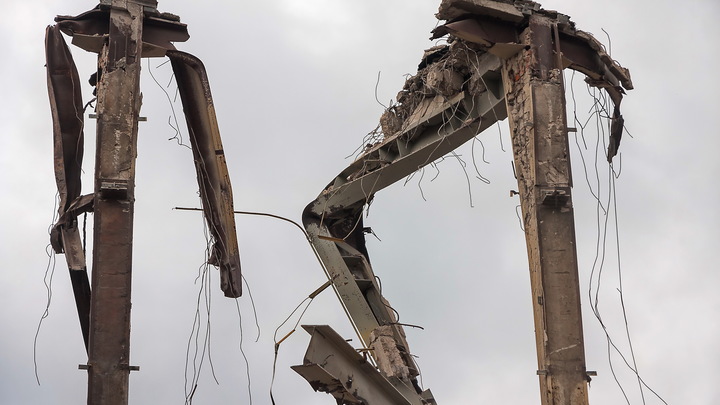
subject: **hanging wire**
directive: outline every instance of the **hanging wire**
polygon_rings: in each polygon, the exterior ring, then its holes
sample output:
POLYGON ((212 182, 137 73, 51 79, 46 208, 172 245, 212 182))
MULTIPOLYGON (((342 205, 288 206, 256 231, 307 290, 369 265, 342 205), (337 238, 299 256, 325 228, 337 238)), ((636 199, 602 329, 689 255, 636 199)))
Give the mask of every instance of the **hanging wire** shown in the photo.
MULTIPOLYGON (((49 310, 52 299, 52 282, 54 274, 56 261, 55 253, 50 244, 45 246, 45 249, 48 259, 43 279, 43 283, 46 291, 46 304, 38 323, 33 341, 33 358, 34 374, 38 385, 40 385, 37 357, 37 347, 40 330, 44 321, 49 315, 49 310)), ((54 225, 57 221, 59 217, 58 209, 60 197, 59 198, 59 191, 55 196, 53 210, 53 215, 51 223, 48 227, 48 234, 49 236, 54 225)))
POLYGON ((453 151, 451 154, 452 157, 456 158, 461 167, 466 178, 467 185, 470 205, 471 208, 475 207, 474 206, 473 201, 472 190, 470 180, 470 178, 467 172, 466 166, 467 166, 466 162, 462 159, 460 155, 453 151))
POLYGON ((243 345, 243 337, 242 316, 241 312, 238 298, 235 298, 235 301, 238 317, 240 335, 239 344, 239 349, 244 361, 246 367, 247 383, 247 388, 249 399, 249 404, 252 405, 253 401, 252 396, 251 381, 249 361, 244 350, 243 345))
POLYGON ((480 173, 475 157, 475 152, 474 148, 476 142, 480 143, 482 150, 482 161, 486 164, 490 164, 485 158, 485 148, 483 142, 475 136, 472 141, 471 148, 471 155, 474 168, 476 172, 476 178, 480 180, 486 184, 491 184, 490 180, 485 177, 480 173))
MULTIPOLYGON (((263 216, 281 220, 290 223, 300 230, 308 242, 318 262, 328 278, 328 281, 312 293, 299 304, 276 330, 274 335, 275 347, 275 355, 273 363, 273 367, 270 391, 271 402, 275 405, 272 389, 275 377, 277 357, 280 344, 292 334, 296 329, 300 321, 304 315, 313 299, 325 289, 332 284, 331 278, 328 271, 313 244, 310 236, 301 225, 294 221, 285 217, 269 213, 248 211, 234 211, 235 214, 254 216, 263 216), (280 340, 277 339, 277 334, 279 330, 297 311, 308 299, 309 301, 301 313, 292 330, 280 340)), ((175 207, 174 210, 203 211, 200 208, 175 207)), ((345 312, 357 334, 360 335, 348 312, 347 308, 343 307, 345 312)))
POLYGON ((382 71, 378 71, 375 87, 374 92, 374 94, 376 102, 386 110, 388 110, 388 106, 385 105, 379 101, 378 96, 378 87, 380 82, 381 72, 382 71))
MULTIPOLYGON (((40 383, 37 360, 37 346, 39 335, 43 322, 49 315, 49 310, 52 299, 52 283, 54 275, 56 262, 56 254, 50 243, 45 248, 48 259, 43 278, 43 282, 46 292, 46 305, 38 322, 35 335, 33 341, 33 359, 34 373, 38 386, 40 383)), ((89 102, 84 105, 81 112, 73 102, 75 118, 79 123, 79 131, 77 138, 78 140, 75 146, 75 163, 82 173, 82 166, 80 148, 82 148, 83 134, 85 124, 84 119, 84 115, 87 108, 97 99, 93 97, 89 102)), ((48 235, 50 235, 54 226, 57 222, 59 218, 59 212, 60 196, 58 191, 55 195, 53 209, 53 214, 51 223, 48 228, 48 235)), ((71 94, 74 94, 80 85, 74 80, 76 76, 70 75, 72 86, 71 94)), ((83 226, 83 251, 85 254, 85 241, 84 239, 85 229, 83 226)), ((66 208, 62 207, 63 211, 66 208)))
POLYGON ((254 320, 257 332, 255 342, 257 343, 259 340, 261 332, 257 314, 257 312, 254 300, 249 283, 247 281, 243 274, 241 276, 242 280, 245 284, 248 295, 250 299, 252 309, 254 316, 254 320))
MULTIPOLYGON (((209 287, 211 279, 211 273, 209 270, 209 264, 205 263, 199 267, 199 274, 195 281, 200 281, 200 287, 198 291, 195 313, 190 335, 187 343, 185 363, 185 404, 190 405, 197 389, 202 368, 207 354, 208 361, 210 365, 212 376, 217 385, 219 384, 214 369, 211 357, 210 339, 211 331, 210 317, 211 313, 211 290, 209 287), (203 301, 205 304, 205 314, 206 318, 205 327, 205 332, 202 341, 202 348, 200 347, 201 327, 202 316, 200 308, 203 301), (190 363, 190 353, 193 346, 194 348, 192 358, 192 377, 190 382, 188 382, 188 374, 190 363)), ((206 250, 206 256, 209 252, 209 246, 206 250)))
MULTIPOLYGON (((582 140, 584 149, 587 150, 587 145, 584 132, 585 132, 586 125, 580 122, 577 115, 577 103, 574 88, 575 71, 573 69, 570 82, 570 91, 573 104, 573 118, 575 123, 580 129, 579 133, 582 140)), ((586 160, 583 151, 578 140, 578 132, 576 131, 574 136, 577 147, 580 153, 581 160, 586 181, 591 194, 598 203, 603 212, 607 212, 603 206, 598 196, 600 190, 596 193, 590 182, 586 160)), ((597 176, 597 162, 595 167, 597 176)), ((599 177, 597 177, 598 185, 599 188, 599 177)))
POLYGON ((617 199, 615 181, 619 176, 619 169, 616 173, 612 162, 609 166, 607 174, 607 200, 604 205, 600 198, 601 192, 599 163, 605 160, 605 139, 610 127, 609 101, 606 93, 597 90, 588 86, 588 92, 594 100, 589 112, 590 116, 584 124, 577 118, 577 109, 571 79, 571 93, 574 105, 574 116, 575 122, 581 129, 581 135, 585 148, 581 147, 576 134, 576 144, 582 160, 587 183, 592 195, 596 201, 596 248, 590 275, 588 294, 591 305, 591 310, 601 326, 606 338, 608 362, 611 373, 627 404, 631 404, 627 393, 616 372, 612 357, 613 353, 617 354, 625 365, 637 378, 642 404, 646 403, 644 389, 648 390, 667 405, 666 401, 644 382, 639 373, 629 329, 629 324, 625 307, 622 283, 622 270, 620 258, 620 248, 619 227, 617 213, 617 199), (616 243, 617 275, 619 283, 620 302, 625 328, 625 334, 630 350, 630 361, 613 339, 600 311, 600 294, 602 287, 603 271, 606 263, 608 231, 610 226, 610 214, 613 214, 613 223, 616 243), (589 179, 584 152, 588 149, 585 143, 584 130, 593 117, 595 121, 595 128, 598 135, 595 143, 594 154, 594 165, 596 186, 594 190, 589 179))
POLYGON ((300 302, 295 308, 275 330, 273 337, 274 343, 274 357, 273 361, 271 382, 269 391, 271 403, 275 405, 275 402, 273 394, 273 389, 276 373, 276 367, 279 350, 281 344, 295 332, 304 315, 315 298, 323 291, 333 283, 329 280, 315 290, 300 302), (278 332, 307 301, 307 303, 300 314, 292 329, 280 339, 278 341, 278 332))
MULTIPOLYGON (((168 124, 175 132, 175 134, 167 140, 175 140, 178 145, 191 149, 191 147, 184 143, 180 129, 180 127, 174 107, 174 102, 171 98, 167 90, 158 81, 153 73, 153 70, 150 64, 150 58, 148 58, 148 71, 152 79, 157 85, 165 95, 169 106, 171 110, 171 116, 168 116, 168 124), (171 123, 171 119, 174 120, 174 125, 171 123)), ((170 61, 169 59, 155 67, 159 68, 170 61)), ((173 75, 169 83, 168 84, 168 88, 172 80, 173 75)))

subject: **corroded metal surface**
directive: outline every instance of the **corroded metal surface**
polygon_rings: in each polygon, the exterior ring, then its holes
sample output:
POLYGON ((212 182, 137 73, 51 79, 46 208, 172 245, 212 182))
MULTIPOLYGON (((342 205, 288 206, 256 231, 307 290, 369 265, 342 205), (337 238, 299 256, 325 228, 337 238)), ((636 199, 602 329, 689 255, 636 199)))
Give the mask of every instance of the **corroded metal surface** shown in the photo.
POLYGON ((176 78, 186 117, 205 217, 213 239, 213 245, 209 263, 220 267, 221 287, 227 297, 239 297, 242 293, 240 261, 233 209, 233 194, 209 84, 204 66, 200 60, 194 56, 180 51, 168 51, 167 55, 171 61, 176 78))
POLYGON ((291 368, 306 379, 315 390, 330 394, 336 399, 338 404, 355 405, 421 405, 425 403, 418 395, 411 399, 407 394, 400 391, 392 382, 387 379, 370 363, 329 326, 325 325, 302 326, 312 337, 304 358, 303 364, 291 368))
MULTIPOLYGON (((608 160, 616 153, 622 131, 622 117, 618 109, 625 90, 633 88, 629 72, 608 56, 601 44, 590 35, 578 30, 566 15, 543 9, 536 2, 520 0, 443 0, 437 18, 449 20, 433 30, 433 39, 448 35, 448 45, 439 45, 425 51, 417 74, 409 79, 393 104, 383 114, 375 138, 365 146, 359 157, 336 177, 304 211, 303 222, 315 248, 327 268, 340 301, 350 316, 365 348, 372 345, 375 350, 370 351, 384 376, 396 375, 408 386, 417 375, 403 333, 393 314, 387 314, 387 301, 380 295, 365 244, 362 216, 365 208, 380 190, 450 152, 497 121, 510 116, 526 226, 530 231, 527 241, 536 303, 536 325, 544 398, 554 397, 552 404, 587 403, 587 391, 574 244, 574 228, 570 189, 572 182, 569 164, 562 69, 571 68, 586 74, 588 84, 607 90, 615 105, 608 160), (543 304, 545 285, 553 285, 552 304, 543 304), (547 332, 553 336, 552 343, 542 342, 540 336, 547 332), (529 89, 531 76, 543 79, 529 89)), ((418 390, 405 398, 421 395, 418 390)))
POLYGON ((58 220, 51 230, 51 243, 55 253, 64 253, 67 261, 82 333, 86 349, 88 345, 89 333, 90 289, 85 257, 78 227, 77 214, 92 204, 92 198, 80 202, 84 134, 82 113, 83 108, 78 75, 72 56, 57 26, 47 27, 45 44, 48 88, 53 125, 54 155, 54 168, 59 197, 58 220))
POLYGON ((137 121, 141 100, 139 88, 143 7, 133 3, 122 4, 116 3, 110 14, 108 41, 100 54, 99 62, 100 76, 97 88, 97 140, 95 178, 94 224, 90 337, 88 355, 88 405, 124 405, 128 403, 132 266, 132 253, 135 176, 138 125, 137 121))
MULTIPOLYGON (((101 5, 77 16, 58 16, 55 20, 60 30, 73 37, 73 44, 90 52, 100 53, 109 33, 109 17, 111 7, 101 5)), ((174 42, 186 42, 189 37, 186 24, 180 23, 175 16, 153 12, 148 14, 148 9, 144 9, 143 30, 142 39, 143 43, 142 50, 143 57, 153 57, 164 56, 166 51, 175 49, 174 42)))
POLYGON ((419 389, 416 380, 419 372, 412 357, 403 329, 380 290, 372 269, 366 247, 362 217, 364 208, 377 192, 452 151, 505 116, 500 77, 501 61, 496 56, 458 40, 451 45, 426 51, 417 74, 407 80, 405 87, 398 96, 398 104, 384 113, 381 121, 383 133, 375 143, 367 145, 361 156, 338 175, 304 211, 303 222, 312 242, 329 272, 340 301, 350 315, 364 347, 376 347, 370 354, 381 367, 380 373, 392 380, 409 402, 434 403, 431 393, 419 389))
POLYGON ((80 366, 89 374, 88 404, 125 405, 128 400, 128 378, 130 370, 138 369, 129 364, 133 224, 138 122, 141 99, 139 84, 141 58, 162 56, 170 52, 188 123, 205 215, 214 243, 209 263, 220 267, 222 288, 226 296, 237 297, 241 294, 240 265, 232 202, 232 192, 206 74, 201 62, 191 55, 176 51, 173 43, 188 40, 186 25, 179 22, 179 17, 157 11, 155 0, 124 1, 120 0, 103 0, 97 7, 76 17, 58 16, 56 25, 47 29, 46 45, 49 95, 53 120, 56 179, 60 196, 59 220, 52 229, 51 242, 55 251, 66 255, 88 355, 88 364, 80 366), (83 108, 77 71, 60 32, 71 35, 76 46, 99 54, 98 69, 91 79, 97 87, 97 141, 94 194, 80 196, 83 146, 83 108), (77 226, 78 213, 95 212, 92 286, 88 281, 84 252, 77 226))
POLYGON ((445 24, 439 26, 433 30, 433 39, 449 34, 485 47, 487 51, 505 59, 514 55, 525 45, 516 39, 519 32, 527 26, 531 16, 541 16, 551 19, 554 36, 550 46, 555 48, 555 54, 549 54, 546 58, 560 60, 563 68, 570 68, 586 75, 586 82, 592 86, 606 90, 614 105, 607 157, 609 163, 617 153, 622 136, 624 120, 620 112, 620 106, 625 90, 633 89, 630 73, 609 55, 602 44, 590 34, 578 29, 568 16, 555 11, 542 9, 538 3, 521 0, 516 1, 470 0, 443 0, 438 17, 450 20, 445 24), (518 20, 518 14, 523 17, 518 20))

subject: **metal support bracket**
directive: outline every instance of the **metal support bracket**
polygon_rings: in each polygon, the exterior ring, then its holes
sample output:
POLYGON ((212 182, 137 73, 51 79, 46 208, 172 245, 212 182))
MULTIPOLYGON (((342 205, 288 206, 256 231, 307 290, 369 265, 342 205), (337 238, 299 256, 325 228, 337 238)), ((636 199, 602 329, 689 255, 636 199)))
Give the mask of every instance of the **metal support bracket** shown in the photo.
POLYGON ((123 200, 127 200, 129 192, 128 183, 126 180, 101 180, 100 185, 100 193, 101 197, 106 199, 123 200))
POLYGON ((541 189, 542 205, 549 206, 557 208, 564 207, 568 205, 570 201, 570 194, 569 187, 561 187, 559 188, 545 188, 541 189))

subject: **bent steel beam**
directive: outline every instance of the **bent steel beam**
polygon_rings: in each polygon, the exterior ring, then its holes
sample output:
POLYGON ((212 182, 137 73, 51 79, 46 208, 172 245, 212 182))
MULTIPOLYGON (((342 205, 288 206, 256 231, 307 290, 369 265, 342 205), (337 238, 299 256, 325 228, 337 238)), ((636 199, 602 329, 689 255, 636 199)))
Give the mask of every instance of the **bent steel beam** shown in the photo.
MULTIPOLYGON (((379 291, 365 244, 362 214, 377 192, 448 153, 507 115, 512 116, 513 143, 517 166, 538 159, 544 159, 518 177, 523 199, 523 212, 531 212, 544 202, 553 206, 536 215, 548 218, 543 226, 525 225, 535 234, 527 236, 531 263, 544 254, 539 250, 556 248, 567 252, 560 256, 547 253, 546 258, 570 267, 566 273, 576 275, 559 280, 558 290, 574 296, 578 295, 573 218, 569 197, 570 177, 564 95, 561 74, 563 68, 573 68, 588 75, 588 83, 607 90, 615 105, 608 160, 616 153, 622 131, 622 117, 618 111, 624 90, 633 88, 629 73, 606 54, 601 44, 589 35, 576 29, 567 16, 543 9, 532 1, 443 0, 438 18, 451 20, 433 31, 433 39, 449 34, 448 45, 434 47, 426 51, 416 76, 409 79, 393 105, 381 116, 382 138, 375 143, 367 145, 359 158, 339 174, 303 212, 303 222, 315 248, 327 268, 335 290, 363 344, 385 378, 396 378, 406 387, 412 387, 417 374, 402 328, 379 291), (515 81, 540 74, 547 82, 532 91, 531 101, 519 110, 515 101, 519 86, 515 81), (555 173, 542 174, 560 157, 564 179, 545 184, 555 173), (521 141, 520 125, 528 126, 522 130, 545 134, 553 140, 521 141), (543 36, 528 36, 528 27, 537 25, 542 20, 543 36), (562 230, 561 241, 547 241, 555 228, 562 230)), ((551 315, 563 310, 572 311, 571 320, 550 319, 565 324, 549 326, 554 340, 548 346, 539 339, 547 330, 545 311, 536 317, 539 362, 552 370, 542 383, 544 404, 586 403, 584 351, 578 299, 552 309, 551 315), (558 350, 565 341, 573 350, 558 350), (545 402, 553 395, 556 402, 545 402)), ((554 271, 543 267, 532 274, 532 286, 554 283, 552 276, 539 275, 554 271)), ((417 390, 401 390, 408 401, 429 399, 417 390)), ((544 311, 541 296, 535 306, 536 311, 544 311)), ((300 373, 313 384, 308 373, 300 373)), ((562 302, 557 293, 551 297, 562 302)))
POLYGON ((309 381, 314 390, 327 393, 335 397, 339 404, 347 404, 360 405, 366 404, 381 405, 423 405, 422 398, 418 397, 411 399, 383 376, 364 356, 360 354, 338 334, 333 329, 326 325, 303 325, 304 329, 312 336, 302 365, 292 366, 292 369, 309 381))
POLYGON ((513 7, 507 2, 488 0, 443 0, 437 18, 450 20, 434 29, 432 39, 436 39, 448 34, 486 47, 487 51, 506 59, 514 55, 522 48, 527 48, 517 37, 532 15, 542 15, 552 20, 553 50, 547 57, 551 59, 557 59, 561 69, 568 68, 578 71, 586 75, 586 81, 589 85, 606 90, 614 105, 607 157, 609 163, 617 153, 623 131, 624 120, 620 112, 620 104, 625 91, 633 89, 630 73, 609 55, 602 44, 590 34, 577 29, 568 16, 554 11, 548 11, 541 9, 539 4, 531 1, 515 1, 513 7))
POLYGON ((57 25, 47 29, 46 46, 48 64, 48 86, 53 122, 56 180, 60 196, 59 221, 52 229, 51 242, 56 252, 66 254, 88 356, 88 363, 80 368, 88 371, 88 404, 127 405, 129 372, 138 368, 129 365, 133 222, 135 195, 135 164, 137 152, 138 116, 142 98, 139 87, 141 57, 170 55, 185 110, 205 216, 214 243, 208 263, 220 267, 222 288, 227 297, 241 296, 240 264, 232 203, 232 191, 206 74, 201 62, 191 55, 176 51, 172 42, 188 39, 186 27, 177 16, 156 11, 156 0, 103 0, 95 9, 76 17, 56 17, 57 25), (97 71, 91 79, 97 86, 97 140, 94 194, 80 197, 80 177, 83 147, 83 110, 78 75, 70 53, 61 36, 61 31, 73 37, 73 43, 84 49, 99 53, 97 71), (87 275, 84 253, 77 227, 77 214, 89 211, 95 212, 93 257, 92 294, 87 275))
MULTIPOLYGON (((139 50, 143 57, 158 57, 167 55, 171 59, 185 113, 205 218, 213 240, 213 248, 208 262, 219 267, 221 275, 221 288, 226 296, 235 298, 242 295, 239 253, 233 213, 233 195, 206 72, 202 62, 195 56, 175 50, 174 42, 182 42, 188 39, 187 26, 179 21, 179 17, 172 14, 157 12, 155 1, 146 0, 135 2, 142 5, 143 22, 142 29, 142 45, 139 50)), ((110 33, 111 0, 104 0, 96 8, 76 16, 56 16, 56 26, 48 28, 52 41, 54 53, 72 60, 69 51, 62 51, 59 40, 65 46, 59 31, 71 36, 74 44, 85 50, 100 53, 110 33)), ((65 79, 62 88, 58 88, 58 74, 54 74, 54 84, 49 83, 49 90, 54 111, 60 111, 61 117, 54 118, 56 128, 64 128, 78 124, 82 135, 82 102, 79 95, 78 80, 65 79), (54 99, 61 97, 67 98, 73 91, 78 91, 75 105, 54 99)), ((56 252, 63 252, 60 229, 65 229, 69 241, 65 250, 75 254, 65 254, 73 269, 85 260, 77 252, 81 253, 79 235, 73 235, 71 225, 61 227, 66 221, 71 224, 74 219, 69 213, 62 215, 52 239, 56 252)), ((82 137, 73 141, 65 140, 66 150, 63 162, 71 162, 79 168, 82 162, 82 137), (79 155, 68 156, 76 151, 67 145, 78 145, 79 155)), ((79 196, 79 176, 77 181, 64 181, 78 190, 66 204, 71 203, 79 196)), ((57 129, 56 134, 78 132, 73 129, 57 129)), ((84 206, 86 211, 92 211, 92 199, 84 206)), ((62 75, 67 69, 64 65, 59 70, 62 75)), ((102 78, 102 69, 98 69, 98 77, 102 78)), ((61 138, 56 138, 56 142, 59 146, 61 138)))
MULTIPOLYGON (((398 108, 388 120, 406 116, 394 133, 386 133, 384 139, 374 145, 369 145, 360 157, 336 177, 316 199, 307 206, 303 214, 303 222, 312 242, 326 266, 342 304, 349 314, 364 347, 371 349, 370 353, 385 378, 394 379, 409 403, 433 403, 432 395, 419 389, 415 380, 419 373, 410 353, 403 329, 380 291, 370 263, 363 232, 362 215, 364 206, 371 201, 375 193, 447 154, 506 116, 500 78, 501 60, 492 54, 467 48, 463 43, 459 43, 434 61, 429 57, 424 60, 423 75, 432 75, 440 61, 445 63, 450 55, 469 54, 468 62, 472 61, 472 81, 477 87, 458 91, 454 94, 446 96, 438 90, 435 95, 407 102, 411 108, 398 108)), ((408 98, 417 96, 411 91, 408 98)))
POLYGON ((167 55, 171 61, 183 105, 193 153, 204 214, 214 243, 208 263, 220 268, 221 288, 225 296, 235 298, 242 295, 242 286, 240 260, 234 216, 232 188, 226 162, 208 79, 204 66, 198 58, 185 52, 168 50, 167 55))
POLYGON ((53 125, 54 153, 54 168, 59 197, 58 220, 51 230, 51 244, 56 254, 65 253, 86 351, 88 347, 89 333, 90 287, 87 271, 86 261, 77 221, 77 211, 71 207, 80 197, 84 134, 83 129, 83 105, 80 90, 78 73, 71 54, 57 26, 47 27, 45 41, 48 88, 53 125))

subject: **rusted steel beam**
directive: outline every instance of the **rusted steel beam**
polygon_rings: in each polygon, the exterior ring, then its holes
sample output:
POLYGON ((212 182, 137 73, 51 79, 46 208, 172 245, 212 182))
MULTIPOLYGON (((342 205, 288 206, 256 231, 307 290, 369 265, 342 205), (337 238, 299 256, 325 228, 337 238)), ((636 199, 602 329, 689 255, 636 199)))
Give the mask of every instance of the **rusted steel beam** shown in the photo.
POLYGON ((372 405, 413 405, 434 404, 435 402, 406 391, 407 387, 398 383, 396 378, 387 379, 370 363, 329 326, 325 325, 303 325, 304 329, 312 336, 302 365, 292 366, 292 369, 305 378, 316 391, 326 392, 336 398, 338 404, 357 405, 367 404, 372 405))
MULTIPOLYGON (((171 59, 185 113, 205 216, 213 241, 213 246, 209 263, 219 267, 221 274, 221 288, 227 297, 237 298, 242 295, 239 253, 233 213, 233 195, 208 80, 204 65, 198 58, 188 53, 177 51, 172 43, 185 41, 189 38, 186 25, 180 22, 177 16, 167 13, 158 13, 155 2, 146 0, 135 2, 143 5, 142 49, 141 53, 143 57, 167 56, 171 59)), ((75 45, 92 52, 101 52, 110 31, 109 20, 111 0, 106 0, 94 9, 76 16, 59 16, 55 19, 60 30, 72 36, 75 45)))
POLYGON ((542 405, 582 405, 588 403, 587 381, 582 324, 573 210, 571 194, 571 174, 568 145, 562 66, 558 66, 553 38, 553 19, 540 15, 531 15, 528 27, 521 36, 528 48, 505 62, 503 72, 515 163, 520 193, 529 261, 541 397, 542 405))
POLYGON ((364 206, 374 198, 376 192, 449 152, 497 121, 510 116, 516 166, 521 172, 518 179, 523 201, 533 293, 543 404, 587 404, 587 390, 572 206, 570 197, 571 177, 562 70, 565 66, 588 74, 588 84, 607 90, 615 104, 608 160, 616 153, 622 128, 619 106, 624 90, 632 88, 629 72, 607 55, 602 45, 590 35, 578 30, 566 15, 543 9, 533 1, 489 0, 443 0, 437 17, 450 20, 433 31, 433 39, 449 34, 448 44, 426 50, 417 75, 410 78, 397 98, 398 103, 387 109, 380 120, 381 134, 374 143, 366 145, 359 158, 339 174, 303 212, 303 223, 363 344, 367 346, 385 378, 392 373, 405 381, 413 379, 412 361, 404 357, 409 351, 402 330, 388 311, 375 283, 364 239, 362 217, 364 206), (462 54, 471 55, 477 63, 464 63, 462 54), (398 352, 385 348, 398 347, 398 352))
POLYGON ((204 65, 197 57, 181 51, 168 50, 167 55, 171 61, 182 101, 195 163, 203 210, 213 241, 212 251, 208 263, 219 267, 221 278, 221 288, 225 296, 235 298, 242 295, 241 267, 233 208, 233 194, 208 79, 204 65))
POLYGON ((506 116, 500 78, 501 60, 497 57, 459 41, 451 45, 426 50, 417 75, 409 79, 398 97, 398 105, 384 113, 381 119, 384 137, 371 145, 367 145, 362 155, 339 174, 303 212, 303 223, 318 254, 326 267, 340 301, 350 316, 363 345, 380 368, 380 374, 392 382, 409 402, 433 403, 432 393, 419 389, 416 379, 419 373, 413 359, 402 327, 380 291, 366 249, 362 216, 364 207, 377 192, 445 155, 506 116), (465 77, 460 71, 468 72, 465 77))
POLYGON ((88 369, 89 380, 88 405, 124 405, 128 403, 132 258, 135 171, 138 119, 141 97, 139 86, 143 20, 143 5, 117 0, 110 11, 108 39, 99 57, 99 76, 97 100, 97 143, 95 177, 95 218, 92 279, 92 295, 88 369))
MULTIPOLYGON (((175 49, 174 43, 187 41, 189 37, 186 24, 180 22, 177 16, 167 13, 159 13, 156 9, 156 2, 145 1, 149 4, 154 2, 155 6, 145 6, 144 11, 142 46, 143 57, 155 57, 164 56, 166 51, 175 49)), ((57 16, 55 20, 60 29, 66 34, 72 36, 72 43, 85 50, 96 53, 100 53, 109 31, 110 0, 103 2, 95 8, 76 16, 57 16)))
POLYGON ((575 28, 575 24, 567 16, 557 12, 542 9, 538 3, 530 2, 517 2, 513 5, 508 2, 488 0, 443 0, 438 17, 451 20, 433 29, 432 40, 448 34, 481 45, 489 52, 506 59, 517 53, 523 46, 516 39, 517 33, 527 27, 531 15, 541 15, 554 20, 555 42, 555 55, 561 62, 562 68, 569 68, 586 74, 586 82, 592 86, 606 90, 614 105, 607 157, 608 163, 617 154, 623 131, 624 120, 620 112, 620 106, 625 90, 634 89, 629 71, 621 66, 605 51, 605 47, 591 35, 575 28))
POLYGON ((53 124, 54 154, 54 167, 56 182, 60 199, 58 209, 58 221, 51 230, 51 244, 55 252, 59 254, 64 253, 67 261, 82 333, 86 350, 88 346, 89 330, 90 288, 85 257, 78 227, 77 212, 72 206, 79 201, 81 190, 81 177, 84 135, 83 130, 83 106, 80 90, 78 73, 71 54, 57 26, 51 26, 46 29, 45 47, 46 51, 47 83, 53 124))

